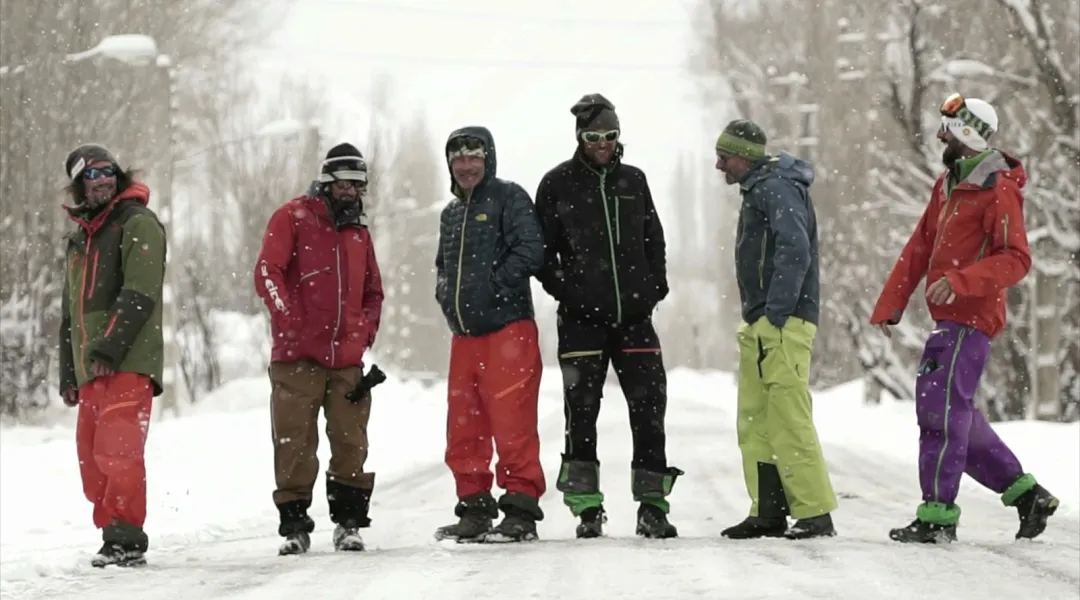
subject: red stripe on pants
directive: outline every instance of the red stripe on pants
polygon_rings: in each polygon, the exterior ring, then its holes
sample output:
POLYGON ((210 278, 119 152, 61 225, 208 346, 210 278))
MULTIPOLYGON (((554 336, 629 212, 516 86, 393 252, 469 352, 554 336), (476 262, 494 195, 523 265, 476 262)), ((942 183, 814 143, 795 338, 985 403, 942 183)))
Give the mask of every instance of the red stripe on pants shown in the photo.
POLYGON ((116 520, 142 528, 146 515, 146 477, 144 453, 149 424, 153 392, 150 379, 144 375, 126 372, 95 379, 79 388, 79 408, 76 433, 77 450, 84 492, 88 500, 94 505, 93 516, 96 527, 101 528, 116 520))
POLYGON ((491 490, 493 478, 491 463, 493 456, 493 441, 499 457, 494 476, 495 483, 504 490, 539 498, 546 492, 545 476, 540 461, 540 443, 537 428, 538 400, 542 366, 535 320, 520 320, 490 335, 474 337, 455 336, 452 341, 448 385, 448 405, 446 463, 454 474, 458 499, 491 490))

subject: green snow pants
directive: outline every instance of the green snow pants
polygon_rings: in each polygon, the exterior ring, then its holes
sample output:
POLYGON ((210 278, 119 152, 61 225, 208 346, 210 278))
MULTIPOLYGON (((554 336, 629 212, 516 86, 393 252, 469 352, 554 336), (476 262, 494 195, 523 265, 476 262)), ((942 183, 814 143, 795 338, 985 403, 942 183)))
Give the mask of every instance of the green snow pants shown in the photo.
POLYGON ((737 333, 740 354, 738 378, 737 419, 737 437, 742 456, 745 482, 752 502, 750 516, 773 518, 789 515, 797 520, 829 514, 838 507, 812 416, 812 402, 809 386, 811 350, 817 327, 813 323, 790 317, 781 331, 763 317, 753 324, 740 323, 737 333))

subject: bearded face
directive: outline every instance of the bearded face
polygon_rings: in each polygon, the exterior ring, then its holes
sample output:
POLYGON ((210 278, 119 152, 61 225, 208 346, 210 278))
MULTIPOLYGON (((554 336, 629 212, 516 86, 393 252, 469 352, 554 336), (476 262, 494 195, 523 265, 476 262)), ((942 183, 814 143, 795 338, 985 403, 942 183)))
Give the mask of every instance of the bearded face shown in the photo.
POLYGON ((104 162, 98 162, 90 165, 80 174, 83 180, 85 192, 84 204, 91 209, 95 209, 105 205, 117 195, 117 166, 104 162))

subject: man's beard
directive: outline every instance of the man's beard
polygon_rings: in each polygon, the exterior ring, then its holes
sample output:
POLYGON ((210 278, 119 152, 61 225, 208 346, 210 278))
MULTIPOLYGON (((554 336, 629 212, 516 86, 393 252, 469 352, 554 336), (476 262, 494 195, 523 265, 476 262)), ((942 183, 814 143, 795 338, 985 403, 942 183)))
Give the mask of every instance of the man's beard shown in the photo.
POLYGON ((946 146, 942 154, 942 160, 946 167, 950 169, 955 168, 956 164, 962 157, 962 151, 953 143, 951 142, 946 144, 946 146))

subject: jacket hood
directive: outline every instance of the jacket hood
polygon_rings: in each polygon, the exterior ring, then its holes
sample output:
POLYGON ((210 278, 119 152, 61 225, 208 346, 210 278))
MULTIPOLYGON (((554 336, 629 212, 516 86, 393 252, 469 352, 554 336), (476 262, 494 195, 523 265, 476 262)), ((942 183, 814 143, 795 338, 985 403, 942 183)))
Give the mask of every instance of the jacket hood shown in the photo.
POLYGON ((493 136, 488 128, 481 126, 466 126, 453 131, 448 137, 444 149, 443 157, 446 162, 451 181, 451 190, 456 193, 456 183, 453 178, 453 174, 447 155, 451 142, 457 138, 466 137, 478 138, 483 141, 485 148, 485 174, 478 187, 496 177, 497 169, 497 159, 496 148, 493 136))
POLYGON ((749 190, 761 181, 769 177, 778 176, 801 184, 807 187, 811 186, 815 178, 814 168, 812 163, 785 153, 774 156, 766 157, 755 162, 740 185, 745 190, 749 190))
POLYGON ((992 149, 989 153, 967 176, 961 183, 972 185, 982 188, 990 188, 994 186, 998 175, 1014 181, 1021 190, 1026 185, 1027 179, 1026 171, 1020 160, 1000 150, 992 149))

